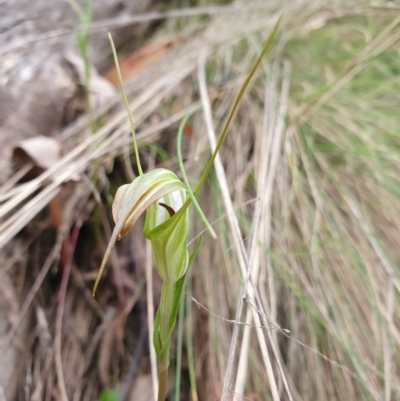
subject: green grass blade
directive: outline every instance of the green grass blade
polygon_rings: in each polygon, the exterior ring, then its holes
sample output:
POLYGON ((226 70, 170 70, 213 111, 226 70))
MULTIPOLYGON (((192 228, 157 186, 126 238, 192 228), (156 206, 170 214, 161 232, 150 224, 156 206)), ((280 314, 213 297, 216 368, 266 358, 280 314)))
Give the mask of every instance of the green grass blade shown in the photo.
POLYGON ((182 150, 182 142, 183 130, 186 123, 189 119, 195 112, 199 110, 199 107, 190 112, 183 118, 179 127, 178 133, 177 144, 177 152, 178 160, 183 180, 187 188, 188 193, 193 204, 201 219, 210 233, 214 239, 217 237, 215 232, 211 226, 203 212, 200 207, 191 188, 187 178, 183 163, 182 150))

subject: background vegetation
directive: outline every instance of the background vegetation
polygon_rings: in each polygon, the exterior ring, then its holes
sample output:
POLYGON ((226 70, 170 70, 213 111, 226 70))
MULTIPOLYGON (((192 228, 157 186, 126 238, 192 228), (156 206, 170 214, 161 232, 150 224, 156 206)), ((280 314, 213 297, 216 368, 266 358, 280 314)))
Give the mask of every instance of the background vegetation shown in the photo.
MULTIPOLYGON (((236 95, 277 17, 284 11, 280 32, 245 95, 221 152, 221 165, 212 174, 197 198, 218 236, 215 241, 205 232, 202 246, 188 274, 181 324, 174 340, 171 368, 180 380, 180 393, 171 381, 170 400, 215 400, 227 393, 231 399, 274 400, 395 400, 400 398, 399 266, 400 210, 399 168, 400 158, 400 63, 400 6, 395 2, 259 2, 247 1, 207 7, 207 1, 177 2, 172 6, 183 11, 179 17, 161 18, 150 39, 167 48, 154 63, 127 78, 126 85, 138 134, 142 162, 145 169, 164 165, 180 175, 176 155, 176 131, 181 118, 200 103, 203 107, 185 127, 184 149, 185 167, 193 187, 209 157, 213 126, 218 134, 236 95)), ((72 229, 63 235, 72 242, 77 235, 76 247, 70 247, 71 276, 66 294, 60 358, 68 399, 118 399, 151 400, 143 388, 152 388, 151 360, 146 331, 160 293, 160 283, 153 272, 154 285, 147 285, 152 255, 141 234, 142 223, 118 244, 95 301, 89 295, 112 225, 110 206, 117 187, 132 180, 136 171, 127 118, 119 96, 105 108, 92 112, 100 128, 92 135, 84 117, 60 135, 69 157, 55 175, 82 173, 91 192, 74 205, 72 229)), ((42 383, 42 395, 60 391, 59 379, 51 368, 57 359, 47 353, 39 328, 31 344, 31 374, 42 383)), ((36 301, 45 314, 50 337, 56 336, 57 303, 61 279, 55 272, 41 282, 36 301)), ((31 253, 49 243, 49 227, 30 245, 31 253)), ((190 238, 194 238, 205 228, 194 212, 190 238)), ((128 46, 120 48, 121 58, 130 51, 128 46)), ((42 189, 32 194, 37 203, 42 189)), ((54 270, 58 260, 55 256, 50 263, 54 270)))

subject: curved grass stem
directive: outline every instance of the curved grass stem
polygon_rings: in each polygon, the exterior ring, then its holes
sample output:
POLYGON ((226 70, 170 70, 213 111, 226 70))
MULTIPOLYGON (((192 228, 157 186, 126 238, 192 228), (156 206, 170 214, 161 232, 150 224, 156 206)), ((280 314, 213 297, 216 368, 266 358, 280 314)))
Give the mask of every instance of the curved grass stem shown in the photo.
MULTIPOLYGON (((193 191, 193 194, 196 195, 204 183, 212 167, 217 154, 227 134, 229 128, 237 109, 240 102, 249 84, 261 62, 266 53, 270 47, 274 39, 279 26, 283 16, 282 14, 278 19, 266 41, 258 58, 252 69, 240 89, 236 97, 227 119, 223 127, 222 132, 219 138, 215 149, 207 165, 196 186, 193 191)), ((191 202, 191 198, 188 198, 185 203, 178 212, 183 214, 191 202)))
POLYGON ((200 109, 198 106, 197 108, 188 113, 182 120, 178 131, 177 144, 177 148, 178 160, 183 180, 187 189, 189 195, 192 201, 195 208, 206 227, 214 239, 217 237, 215 232, 208 221, 206 217, 202 211, 193 193, 187 178, 183 163, 182 150, 182 142, 183 130, 188 120, 194 113, 200 109))

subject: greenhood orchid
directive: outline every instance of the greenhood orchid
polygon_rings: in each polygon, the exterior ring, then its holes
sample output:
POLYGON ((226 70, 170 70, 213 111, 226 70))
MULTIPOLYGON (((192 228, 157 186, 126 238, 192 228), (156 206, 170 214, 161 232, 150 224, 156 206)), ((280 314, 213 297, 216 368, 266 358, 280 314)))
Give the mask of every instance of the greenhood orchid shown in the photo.
POLYGON ((131 229, 143 212, 147 211, 144 229, 144 235, 151 240, 157 268, 160 276, 164 282, 173 283, 183 276, 187 269, 189 259, 186 241, 189 217, 187 207, 184 214, 178 214, 175 218, 171 219, 187 200, 187 189, 174 173, 166 169, 159 168, 139 176, 130 184, 123 185, 117 191, 112 208, 112 212, 115 223, 113 232, 100 268, 100 272, 96 281, 93 291, 95 293, 101 276, 114 245, 119 240, 131 229))
POLYGON ((178 159, 180 163, 184 183, 172 172, 163 168, 158 168, 143 174, 141 169, 132 119, 122 81, 114 45, 109 34, 121 88, 132 132, 137 165, 140 175, 130 184, 122 185, 117 191, 112 208, 115 225, 111 238, 106 250, 93 290, 94 295, 112 249, 117 240, 121 239, 132 227, 137 221, 140 215, 146 211, 144 230, 145 237, 150 240, 157 270, 163 282, 160 305, 155 317, 153 337, 153 342, 159 362, 159 389, 158 400, 163 401, 165 397, 169 360, 169 349, 171 333, 175 325, 179 302, 183 290, 185 277, 189 266, 199 249, 201 240, 199 240, 193 252, 189 254, 187 240, 189 221, 189 206, 192 202, 212 236, 215 234, 196 201, 195 196, 205 181, 212 167, 216 156, 226 136, 229 127, 241 98, 263 57, 271 45, 282 18, 279 18, 268 38, 257 60, 242 86, 235 100, 224 126, 216 147, 198 183, 192 192, 186 177, 182 162, 181 145, 183 128, 189 116, 185 117, 181 124, 178 135, 178 159))

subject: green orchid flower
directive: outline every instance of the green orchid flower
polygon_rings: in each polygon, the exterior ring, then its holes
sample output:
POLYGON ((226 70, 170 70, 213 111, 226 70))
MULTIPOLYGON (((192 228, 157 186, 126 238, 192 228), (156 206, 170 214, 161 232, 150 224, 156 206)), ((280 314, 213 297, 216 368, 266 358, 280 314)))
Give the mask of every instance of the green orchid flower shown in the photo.
POLYGON ((180 184, 186 189, 183 190, 170 192, 151 205, 146 214, 146 218, 144 228, 144 234, 151 242, 156 265, 159 274, 163 281, 167 283, 172 284, 179 280, 187 271, 189 260, 189 256, 187 244, 187 236, 189 224, 189 209, 173 218, 187 200, 187 190, 183 183, 180 184))
POLYGON ((137 221, 141 214, 148 210, 145 223, 144 234, 151 242, 158 272, 164 282, 173 283, 183 276, 187 269, 189 259, 186 241, 189 220, 188 209, 174 217, 176 213, 184 204, 187 198, 187 189, 174 173, 166 169, 158 168, 138 177, 130 184, 123 185, 118 189, 113 203, 112 210, 115 226, 104 256, 93 290, 94 295, 105 267, 116 241, 121 239, 133 226, 137 221))
POLYGON ((194 252, 189 256, 187 241, 187 237, 189 221, 189 209, 185 205, 188 198, 186 186, 178 178, 175 174, 166 169, 158 168, 138 177, 130 184, 123 185, 118 189, 113 203, 112 210, 115 226, 101 265, 99 274, 94 286, 93 296, 97 288, 99 281, 111 252, 112 248, 133 226, 143 212, 147 210, 144 228, 144 235, 150 240, 158 272, 163 282, 160 305, 156 317, 154 326, 153 341, 160 364, 160 374, 168 371, 170 338, 176 319, 179 301, 183 288, 185 276, 190 263, 199 249, 200 240, 197 245, 194 252))

